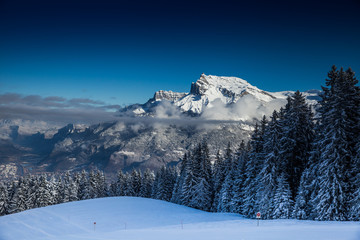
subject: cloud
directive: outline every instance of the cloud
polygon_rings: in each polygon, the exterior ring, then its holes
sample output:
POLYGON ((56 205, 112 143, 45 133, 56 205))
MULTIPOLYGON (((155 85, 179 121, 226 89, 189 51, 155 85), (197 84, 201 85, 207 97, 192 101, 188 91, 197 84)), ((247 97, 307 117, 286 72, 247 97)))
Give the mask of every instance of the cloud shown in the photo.
POLYGON ((73 98, 75 99, 71 99, 70 98, 69 103, 76 104, 85 104, 100 105, 104 105, 105 103, 101 101, 96 101, 91 99, 85 98, 73 98))
POLYGON ((202 115, 197 118, 190 117, 182 113, 178 107, 167 101, 160 102, 154 109, 154 117, 134 117, 124 114, 121 117, 118 110, 121 109, 121 105, 112 105, 99 101, 87 98, 78 98, 68 99, 58 96, 42 97, 38 95, 31 95, 25 96, 15 93, 8 93, 0 95, 0 119, 12 119, 35 120, 48 121, 65 124, 70 123, 78 123, 93 124, 108 121, 121 121, 139 125, 133 129, 135 133, 145 125, 151 124, 154 127, 158 128, 165 125, 192 126, 199 128, 212 128, 220 124, 225 123, 253 123, 254 118, 259 119, 264 115, 270 115, 275 110, 279 110, 287 101, 283 99, 276 99, 267 103, 259 101, 251 95, 246 95, 233 104, 225 104, 219 99, 211 102, 205 109, 202 115))
POLYGON ((52 96, 44 98, 44 101, 53 102, 65 102, 66 100, 65 98, 56 96, 52 96))
POLYGON ((117 119, 115 111, 119 109, 120 105, 108 105, 102 101, 98 101, 86 98, 81 98, 67 99, 58 96, 42 97, 38 95, 29 95, 25 96, 15 93, 8 93, 0 95, 0 119, 13 119, 36 120, 49 121, 65 123, 87 123, 89 124, 104 121, 109 121, 117 119))
POLYGON ((209 120, 232 120, 236 121, 238 120, 247 121, 251 121, 254 119, 260 119, 264 115, 270 115, 274 110, 278 110, 285 105, 286 101, 285 99, 276 99, 269 102, 262 102, 257 99, 251 95, 246 95, 239 99, 236 103, 229 105, 224 104, 220 99, 217 99, 210 104, 204 111, 201 118, 209 120))
POLYGON ((181 113, 179 109, 169 101, 161 101, 158 106, 156 106, 155 110, 155 114, 156 118, 165 119, 180 119, 181 117, 181 113))
POLYGON ((0 95, 0 104, 4 104, 18 102, 21 100, 21 96, 20 94, 12 93, 5 93, 7 94, 0 95))

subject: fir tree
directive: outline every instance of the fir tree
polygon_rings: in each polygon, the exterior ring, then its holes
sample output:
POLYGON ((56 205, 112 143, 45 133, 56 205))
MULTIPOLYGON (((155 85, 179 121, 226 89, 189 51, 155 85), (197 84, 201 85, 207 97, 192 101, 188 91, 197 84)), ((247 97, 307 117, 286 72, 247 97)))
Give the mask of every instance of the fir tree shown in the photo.
POLYGON ((8 207, 8 203, 9 199, 7 187, 3 182, 0 182, 0 216, 6 215, 7 213, 8 207))
POLYGON ((211 210, 215 212, 217 211, 217 209, 219 202, 221 188, 223 183, 225 179, 225 166, 223 158, 220 155, 220 151, 217 151, 216 159, 214 165, 214 191, 213 189, 214 198, 211 210))
POLYGON ((146 169, 144 172, 141 182, 141 185, 140 192, 139 196, 147 198, 150 198, 151 196, 152 185, 153 185, 155 178, 154 174, 150 169, 146 169))
POLYGON ((271 120, 268 125, 264 137, 264 161, 262 165, 262 169, 260 173, 258 178, 259 184, 257 195, 257 201, 259 206, 259 210, 261 213, 263 218, 267 219, 272 217, 273 207, 273 201, 277 183, 277 179, 280 175, 279 146, 279 142, 282 128, 278 119, 279 115, 275 110, 272 115, 271 120))
POLYGON ((234 172, 232 171, 233 163, 233 152, 231 148, 230 142, 229 142, 224 154, 223 161, 219 163, 219 167, 216 172, 217 176, 216 183, 215 199, 214 204, 218 204, 215 206, 215 210, 219 212, 229 212, 230 210, 231 201, 233 194, 233 189, 232 189, 234 178, 234 172))
POLYGON ((123 173, 121 169, 118 173, 117 177, 116 186, 116 196, 124 196, 125 194, 126 177, 124 173, 123 173))
POLYGON ((260 127, 257 123, 255 126, 255 129, 250 142, 251 149, 249 153, 249 157, 247 162, 245 164, 245 169, 244 192, 244 196, 242 208, 242 214, 248 217, 255 217, 255 213, 259 210, 257 199, 257 195, 259 180, 259 176, 261 169, 264 157, 264 137, 265 131, 267 124, 267 120, 265 116, 261 119, 260 127))
POLYGON ((286 100, 288 101, 283 111, 283 115, 281 120, 282 129, 279 150, 279 156, 280 160, 284 166, 285 176, 288 181, 292 195, 291 195, 294 200, 298 191, 301 175, 305 168, 309 155, 311 146, 314 136, 314 130, 313 115, 311 109, 305 101, 305 97, 298 91, 286 100))
POLYGON ((78 197, 78 187, 76 183, 73 179, 69 172, 66 172, 64 180, 64 191, 63 202, 70 202, 79 200, 78 197))
POLYGON ((179 175, 176 180, 176 182, 174 186, 174 190, 173 190, 171 202, 179 204, 181 204, 182 189, 183 187, 186 175, 186 167, 188 159, 188 155, 189 154, 185 153, 183 158, 180 163, 180 171, 179 175))
POLYGON ((234 166, 234 180, 233 193, 233 197, 231 201, 231 206, 230 211, 236 213, 242 213, 242 208, 244 204, 244 192, 245 170, 245 164, 248 160, 248 150, 250 149, 247 149, 244 141, 242 141, 236 154, 236 158, 234 166))
POLYGON ((273 201, 273 213, 272 218, 275 218, 286 219, 290 218, 292 211, 292 203, 290 187, 286 180, 285 175, 283 172, 277 180, 276 192, 275 193, 273 201))
POLYGON ((10 214, 20 212, 29 209, 28 207, 27 196, 27 188, 24 178, 20 178, 18 183, 16 184, 14 181, 13 186, 13 193, 11 199, 9 203, 9 207, 8 212, 10 214))
POLYGON ((47 177, 43 175, 39 178, 38 182, 37 187, 35 194, 36 198, 35 199, 35 206, 38 207, 43 207, 54 204, 54 200, 52 195, 50 185, 46 178, 47 177))
POLYGON ((83 200, 90 199, 91 197, 90 189, 90 185, 87 174, 85 170, 83 170, 80 175, 79 183, 78 194, 78 198, 79 200, 83 200))
POLYGON ((320 187, 317 196, 312 200, 315 205, 315 210, 317 214, 316 219, 321 220, 346 220, 350 218, 349 210, 350 208, 349 204, 352 192, 351 179, 353 172, 351 165, 354 153, 353 147, 354 145, 353 138, 355 133, 353 132, 357 125, 351 120, 356 118, 353 112, 350 108, 356 108, 358 95, 350 93, 352 92, 356 93, 359 89, 355 86, 356 82, 352 78, 348 77, 346 72, 341 69, 338 72, 334 66, 329 73, 326 83, 327 87, 323 87, 324 93, 323 93, 319 111, 321 114, 321 133, 322 138, 319 144, 319 148, 320 154, 318 166, 319 174, 317 179, 320 187))
POLYGON ((141 183, 141 173, 135 169, 131 172, 130 177, 131 181, 130 182, 130 186, 132 190, 132 195, 130 196, 138 196, 140 195, 141 183))

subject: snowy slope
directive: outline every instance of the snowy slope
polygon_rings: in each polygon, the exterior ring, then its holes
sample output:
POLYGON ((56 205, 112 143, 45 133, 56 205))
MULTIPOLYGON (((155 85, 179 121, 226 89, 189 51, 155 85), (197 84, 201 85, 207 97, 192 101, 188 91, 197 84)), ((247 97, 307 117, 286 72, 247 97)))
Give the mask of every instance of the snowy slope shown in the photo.
POLYGON ((360 228, 359 223, 351 222, 322 222, 287 220, 277 220, 261 221, 259 227, 256 226, 256 220, 243 219, 240 215, 234 214, 209 213, 161 201, 149 199, 128 197, 115 197, 111 198, 98 199, 75 202, 35 209, 11 215, 0 217, 0 240, 7 240, 42 240, 62 240, 95 239, 99 240, 122 239, 130 240, 135 239, 159 240, 194 239, 199 240, 232 239, 241 240, 270 239, 279 240, 285 239, 298 240, 353 240, 360 239, 360 228), (94 222, 96 222, 96 227, 94 230, 94 222))

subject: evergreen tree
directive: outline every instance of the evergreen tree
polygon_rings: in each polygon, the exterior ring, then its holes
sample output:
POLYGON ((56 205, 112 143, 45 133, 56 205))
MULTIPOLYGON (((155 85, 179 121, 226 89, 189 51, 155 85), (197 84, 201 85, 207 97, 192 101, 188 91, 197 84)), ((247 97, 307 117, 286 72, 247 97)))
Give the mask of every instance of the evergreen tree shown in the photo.
MULTIPOLYGON (((350 212, 350 220, 360 221, 360 170, 352 179, 353 186, 355 186, 354 189, 353 193, 351 195, 352 199, 350 201, 350 207, 351 205, 350 212)), ((358 149, 357 154, 354 159, 354 169, 360 169, 360 141, 357 146, 358 149)))
POLYGON ((8 203, 9 199, 7 187, 3 182, 0 182, 0 216, 6 215, 7 213, 8 207, 8 203))
POLYGON ((79 185, 78 192, 78 198, 79 200, 83 200, 90 199, 91 197, 90 189, 90 185, 87 174, 85 170, 83 170, 80 175, 80 177, 78 185, 79 185))
POLYGON ((64 191, 63 202, 70 202, 79 200, 78 197, 78 187, 76 183, 73 179, 69 172, 66 172, 64 180, 64 191))
POLYGON ((286 219, 290 218, 292 211, 292 203, 290 187, 286 180, 285 175, 283 172, 277 180, 277 183, 276 190, 273 201, 273 213, 272 218, 275 218, 286 219))
POLYGON ((54 200, 52 194, 51 195, 51 190, 49 182, 47 180, 45 175, 42 175, 38 180, 37 188, 35 194, 35 207, 43 207, 54 204, 54 200))
POLYGON ((183 185, 182 184, 181 197, 181 204, 186 206, 193 207, 193 199, 195 192, 196 184, 197 186, 196 178, 193 171, 194 162, 193 158, 189 153, 185 167, 185 172, 186 172, 183 185))
POLYGON ((132 195, 130 196, 138 196, 140 195, 141 183, 141 173, 135 169, 131 171, 130 178, 131 179, 130 183, 132 191, 132 195))
POLYGON ((123 185, 124 196, 135 196, 135 192, 133 188, 133 183, 131 174, 127 173, 125 173, 124 186, 123 185))
POLYGON ((292 195, 292 199, 295 199, 298 189, 302 173, 304 171, 307 161, 308 160, 312 142, 314 137, 314 130, 313 115, 311 109, 305 101, 305 97, 298 91, 287 99, 287 103, 283 112, 282 120, 280 118, 282 129, 279 150, 279 157, 281 162, 284 166, 285 176, 288 181, 292 195))
POLYGON ((183 158, 180 163, 180 171, 179 175, 176 179, 176 182, 174 186, 174 190, 172 194, 172 197, 171 202, 179 204, 181 204, 182 190, 184 183, 186 175, 186 168, 188 159, 188 155, 189 154, 185 153, 183 158))
POLYGON ((216 171, 216 175, 217 179, 216 180, 215 199, 214 204, 217 204, 215 208, 216 212, 229 212, 230 210, 231 201, 233 194, 233 189, 232 189, 234 178, 234 172, 232 171, 233 165, 233 152, 231 148, 230 142, 229 142, 224 154, 223 161, 219 163, 218 167, 219 167, 216 171))
POLYGON ((200 175, 199 177, 200 179, 198 188, 199 208, 206 211, 210 211, 211 209, 212 204, 214 196, 214 192, 213 174, 212 167, 210 159, 209 149, 207 143, 203 142, 200 147, 201 147, 200 156, 199 158, 200 162, 200 175))
POLYGON ((264 137, 265 131, 267 124, 267 120, 265 116, 261 120, 260 126, 256 124, 250 143, 251 148, 248 160, 245 164, 245 169, 244 192, 244 196, 242 210, 242 214, 248 217, 255 217, 255 213, 259 210, 257 203, 257 198, 258 184, 259 175, 264 157, 264 137))
POLYGON ((97 194, 95 194, 99 197, 103 197, 107 196, 108 192, 106 182, 104 173, 99 170, 97 170, 95 175, 97 184, 96 188, 97 194))
POLYGON ((64 184, 61 177, 58 177, 58 178, 55 184, 54 189, 56 192, 56 194, 54 200, 55 204, 58 204, 63 203, 64 191, 64 184))
POLYGON ((214 188, 213 192, 214 198, 211 211, 216 212, 217 210, 218 204, 219 206, 220 193, 222 185, 225 179, 225 165, 224 160, 220 154, 220 151, 217 151, 216 159, 214 165, 214 188))
POLYGON ((156 179, 157 186, 156 191, 156 199, 162 200, 169 201, 171 200, 172 194, 174 187, 176 179, 176 173, 174 169, 172 168, 167 168, 164 166, 160 169, 160 173, 157 176, 158 179, 156 179))
POLYGON ((350 218, 349 210, 350 208, 350 201, 353 190, 351 179, 354 174, 352 167, 354 155, 355 140, 357 136, 354 130, 357 129, 358 123, 353 119, 358 119, 359 112, 351 108, 359 109, 359 88, 355 86, 357 82, 350 73, 344 72, 342 68, 338 72, 334 66, 329 73, 326 82, 327 87, 323 87, 324 92, 320 104, 319 112, 321 113, 320 124, 322 125, 321 129, 321 133, 322 138, 319 143, 319 147, 320 155, 318 165, 319 174, 317 180, 319 183, 319 191, 316 197, 312 201, 315 205, 316 219, 321 220, 346 220, 350 218))
POLYGON ((146 169, 144 172, 141 182, 141 187, 139 196, 147 198, 150 198, 151 196, 152 185, 153 185, 155 178, 154 174, 150 169, 146 169))
POLYGON ((273 201, 277 183, 277 179, 280 175, 280 167, 281 163, 279 160, 279 146, 282 128, 279 120, 278 122, 279 114, 275 110, 272 115, 271 120, 268 125, 265 132, 264 139, 264 161, 262 165, 262 169, 260 173, 258 178, 259 184, 257 195, 257 201, 259 206, 259 210, 261 213, 263 218, 268 219, 272 217, 273 207, 273 201))
POLYGON ((160 171, 157 171, 155 175, 155 177, 152 188, 151 194, 151 198, 156 199, 157 199, 158 193, 158 189, 161 176, 160 175, 160 171))
POLYGON ((126 177, 124 173, 123 173, 121 169, 118 173, 117 177, 116 186, 116 196, 124 196, 125 194, 126 177))
POLYGON ((10 214, 20 212, 28 209, 27 195, 26 192, 27 188, 24 178, 20 178, 17 184, 14 181, 13 186, 13 193, 11 199, 9 203, 9 207, 8 212, 10 214))
POLYGON ((226 177, 219 194, 220 198, 219 199, 219 203, 217 208, 217 212, 230 212, 232 208, 232 201, 234 193, 233 191, 234 177, 235 172, 232 170, 226 175, 226 177))
POLYGON ((313 142, 311 145, 311 149, 310 153, 309 160, 305 169, 302 174, 300 181, 300 184, 296 198, 294 209, 292 216, 295 218, 304 220, 305 219, 315 219, 315 215, 314 206, 315 205, 314 200, 319 190, 319 182, 317 181, 319 172, 318 168, 319 164, 318 163, 320 156, 320 151, 319 149, 321 141, 320 127, 319 120, 315 126, 315 137, 313 142))
POLYGON ((242 208, 244 204, 244 193, 245 169, 245 165, 248 160, 248 153, 249 147, 246 147, 245 143, 246 142, 242 141, 236 154, 236 158, 234 166, 234 180, 233 193, 233 197, 231 201, 231 206, 230 211, 236 213, 242 213, 242 208))

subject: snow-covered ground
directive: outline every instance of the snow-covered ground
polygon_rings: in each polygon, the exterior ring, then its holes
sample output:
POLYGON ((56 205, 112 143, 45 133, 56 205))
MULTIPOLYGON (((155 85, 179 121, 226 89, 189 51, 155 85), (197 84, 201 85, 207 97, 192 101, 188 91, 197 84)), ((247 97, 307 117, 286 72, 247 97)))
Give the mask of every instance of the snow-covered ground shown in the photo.
POLYGON ((162 201, 141 198, 127 197, 113 197, 75 202, 35 209, 11 215, 0 217, 0 240, 38 240, 42 239, 47 240, 96 240, 163 240, 191 239, 198 240, 224 240, 253 240, 257 239, 276 240, 356 240, 360 239, 360 222, 323 222, 288 220, 262 220, 258 228, 256 221, 247 219, 235 214, 209 213, 162 201))

